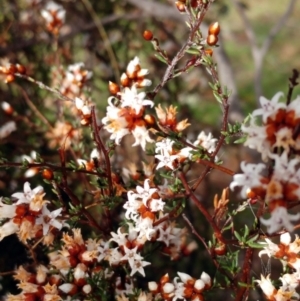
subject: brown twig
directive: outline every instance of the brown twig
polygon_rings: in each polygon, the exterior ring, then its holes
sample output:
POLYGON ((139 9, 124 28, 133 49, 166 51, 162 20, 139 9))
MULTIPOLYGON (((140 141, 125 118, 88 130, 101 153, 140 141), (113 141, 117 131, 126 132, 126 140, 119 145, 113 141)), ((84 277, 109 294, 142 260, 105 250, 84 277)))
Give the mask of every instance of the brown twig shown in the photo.
POLYGON ((92 107, 92 116, 91 114, 92 122, 92 128, 94 140, 97 145, 97 148, 100 154, 102 152, 104 156, 105 160, 106 168, 106 175, 108 182, 109 195, 112 196, 113 190, 112 176, 111 165, 109 156, 108 152, 105 147, 99 135, 99 128, 97 123, 97 119, 95 109, 95 107, 92 107))
POLYGON ((218 227, 212 217, 206 209, 197 198, 191 190, 186 180, 184 173, 180 172, 179 175, 179 177, 186 191, 186 196, 191 199, 196 206, 204 216, 208 222, 212 227, 214 231, 214 234, 217 240, 225 244, 226 244, 226 241, 223 236, 220 229, 218 227))
POLYGON ((293 73, 291 77, 289 79, 289 87, 287 97, 287 105, 289 105, 291 101, 293 91, 295 87, 296 86, 300 83, 296 81, 299 77, 299 71, 295 69, 293 69, 293 73))
POLYGON ((182 214, 183 219, 184 219, 190 228, 192 233, 201 241, 208 253, 210 255, 213 262, 217 269, 223 274, 232 282, 234 280, 230 274, 220 266, 219 262, 217 261, 214 254, 213 254, 203 238, 201 236, 196 230, 190 221, 186 216, 185 214, 182 214))
MULTIPOLYGON (((250 274, 252 263, 254 251, 253 249, 249 247, 246 251, 244 262, 242 269, 242 275, 237 277, 236 281, 249 285, 250 281, 250 274)), ((246 286, 240 286, 239 290, 237 291, 235 301, 239 301, 246 300, 249 292, 249 288, 246 286)))

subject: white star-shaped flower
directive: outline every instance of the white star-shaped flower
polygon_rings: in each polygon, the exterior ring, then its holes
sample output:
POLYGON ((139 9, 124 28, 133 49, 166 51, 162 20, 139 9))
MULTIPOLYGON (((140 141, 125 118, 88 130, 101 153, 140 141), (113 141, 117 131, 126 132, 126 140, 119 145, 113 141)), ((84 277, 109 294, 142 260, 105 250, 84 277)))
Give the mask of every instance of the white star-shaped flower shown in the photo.
POLYGON ((57 221, 56 218, 61 215, 62 208, 57 209, 51 212, 50 212, 46 206, 43 206, 42 209, 41 215, 36 219, 36 223, 37 225, 41 224, 43 227, 43 235, 45 236, 49 231, 50 226, 51 226, 60 230, 61 230, 62 226, 63 226, 61 222, 57 221))
POLYGON ((137 89, 135 85, 133 85, 130 90, 127 86, 124 90, 124 92, 120 93, 122 102, 121 107, 129 107, 135 110, 136 114, 139 114, 141 109, 145 106, 148 106, 153 107, 154 104, 152 100, 144 99, 147 93, 143 92, 137 93, 137 89))

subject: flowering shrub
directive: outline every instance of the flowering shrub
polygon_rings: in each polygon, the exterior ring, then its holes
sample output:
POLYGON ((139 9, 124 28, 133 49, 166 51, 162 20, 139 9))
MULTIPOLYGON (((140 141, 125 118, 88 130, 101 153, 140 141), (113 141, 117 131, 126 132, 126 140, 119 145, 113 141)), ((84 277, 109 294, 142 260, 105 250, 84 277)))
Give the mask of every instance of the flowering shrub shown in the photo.
MULTIPOLYGON (((29 120, 7 102, 1 102, 1 108, 9 120, 0 127, 0 140, 4 141, 15 132, 23 135, 23 128, 19 126, 21 120, 41 142, 23 141, 27 144, 33 143, 30 153, 20 154, 12 159, 8 151, 0 155, 0 168, 15 168, 21 175, 23 191, 18 190, 19 183, 14 182, 15 193, 0 197, 0 241, 15 234, 28 252, 28 263, 18 265, 12 273, 19 291, 6 293, 5 300, 42 300, 46 301, 67 300, 173 300, 215 300, 223 290, 236 300, 245 300, 254 296, 254 290, 259 287, 267 300, 299 300, 296 289, 300 280, 300 245, 298 235, 292 243, 292 234, 300 215, 292 209, 299 205, 300 191, 299 151, 300 147, 300 97, 291 98, 298 75, 294 70, 287 98, 280 91, 270 100, 260 97, 261 108, 257 109, 242 123, 229 124, 230 94, 220 81, 213 55, 220 32, 219 22, 212 23, 206 31, 199 29, 213 1, 176 1, 178 11, 187 15, 189 32, 187 41, 173 58, 164 51, 152 31, 146 30, 143 35, 144 39, 152 43, 157 57, 166 64, 165 75, 151 91, 154 74, 149 73, 138 56, 130 60, 121 77, 107 83, 110 94, 103 119, 91 97, 87 85, 93 74, 83 63, 74 63, 65 68, 60 65, 49 74, 53 85, 47 85, 27 73, 26 66, 1 61, 0 72, 7 84, 14 85, 17 78, 31 83, 34 87, 50 91, 58 100, 58 111, 56 116, 54 102, 46 109, 56 117, 49 122, 48 112, 42 114, 24 92, 28 104, 38 117, 37 121, 29 120), (221 127, 217 138, 201 129, 195 139, 187 138, 189 119, 180 119, 176 105, 165 106, 157 102, 157 96, 168 82, 198 66, 204 67, 210 77, 211 90, 223 112, 221 127), (212 211, 204 205, 197 189, 212 170, 232 177, 230 189, 235 191, 238 186, 244 202, 240 204, 229 198, 229 187, 225 187, 220 198, 216 193, 212 211), (220 149, 235 140, 259 152, 264 163, 241 162, 242 173, 238 174, 224 166, 221 160, 220 149), (169 264, 191 258, 199 249, 196 241, 201 245, 215 270, 204 270, 198 275, 194 275, 183 265, 172 275, 169 271, 169 264), (264 261, 264 255, 280 260, 284 268, 279 283, 271 281, 271 275, 262 271, 260 277, 251 272, 257 257, 264 261), (139 161, 125 167, 122 149, 126 143, 130 143, 130 149, 139 149, 139 161), (189 203, 202 214, 203 221, 193 220, 193 215, 186 208, 189 203), (241 229, 235 220, 246 212, 251 214, 241 229), (196 230, 204 220, 210 228, 206 234, 196 230), (190 177, 200 165, 203 169, 201 175, 197 174, 195 180, 190 177), (40 174, 44 181, 35 186, 33 178, 40 174), (48 128, 45 132, 40 131, 41 122, 48 128), (281 241, 272 240, 279 235, 281 241), (166 259, 161 260, 160 254, 164 254, 166 259)), ((63 6, 49 1, 40 11, 45 27, 56 43, 67 17, 63 6)))

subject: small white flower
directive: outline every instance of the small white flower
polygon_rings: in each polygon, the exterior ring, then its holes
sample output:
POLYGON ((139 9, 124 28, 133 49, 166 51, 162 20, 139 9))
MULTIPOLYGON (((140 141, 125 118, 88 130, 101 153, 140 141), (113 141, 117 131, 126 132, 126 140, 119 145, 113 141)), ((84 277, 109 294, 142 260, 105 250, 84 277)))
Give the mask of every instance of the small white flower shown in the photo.
POLYGON ((283 226, 287 231, 292 232, 294 228, 293 224, 290 222, 294 221, 298 221, 300 218, 300 213, 298 213, 294 215, 292 215, 287 212, 287 208, 283 207, 277 207, 271 212, 271 216, 268 220, 261 218, 260 220, 262 224, 268 227, 268 233, 271 234, 277 231, 282 230, 283 226))
POLYGON ((54 21, 53 14, 55 14, 56 18, 60 20, 62 21, 60 22, 64 22, 66 13, 65 9, 60 5, 52 1, 49 1, 41 12, 42 17, 46 20, 46 22, 50 23, 54 21))
POLYGON ((270 117, 271 118, 275 117, 279 109, 284 108, 286 108, 286 104, 282 102, 278 102, 281 96, 282 98, 283 94, 282 92, 279 92, 275 94, 271 100, 266 99, 265 97, 261 96, 259 100, 262 108, 255 110, 252 115, 253 117, 261 115, 264 123, 266 123, 268 118, 270 117))
POLYGON ((196 141, 195 141, 194 145, 198 146, 199 145, 201 146, 209 152, 213 152, 215 149, 217 140, 215 137, 214 139, 212 135, 210 132, 207 136, 204 131, 201 131, 201 132, 198 136, 196 141))
POLYGON ((155 148, 155 152, 158 153, 160 153, 164 151, 172 152, 174 141, 168 138, 166 138, 159 142, 156 142, 155 148))
POLYGON ((139 114, 141 109, 145 106, 148 106, 153 107, 154 105, 153 101, 145 99, 146 93, 144 92, 137 93, 137 89, 135 85, 133 85, 130 90, 127 86, 124 90, 124 92, 120 93, 122 102, 121 107, 129 107, 134 109, 137 115, 138 114, 139 114))
POLYGON ((159 236, 158 236, 156 240, 165 243, 167 247, 168 247, 171 241, 177 238, 176 237, 173 233, 172 235, 172 227, 170 226, 166 227, 166 229, 159 225, 157 229, 158 229, 159 236))
POLYGON ((0 241, 5 237, 15 233, 19 230, 19 226, 12 221, 14 220, 10 220, 4 224, 0 227, 0 241))
POLYGON ((159 169, 163 167, 167 167, 171 169, 172 170, 174 170, 174 168, 173 164, 175 160, 179 158, 179 156, 177 155, 170 155, 168 151, 166 150, 164 150, 160 153, 162 154, 155 155, 155 158, 159 160, 160 162, 157 164, 156 169, 159 169))
POLYGON ((276 290, 272 283, 270 279, 270 275, 269 275, 265 278, 262 274, 261 276, 261 280, 255 280, 260 286, 264 294, 269 298, 273 297, 273 296, 276 292, 276 290))
POLYGON ((33 200, 34 200, 36 196, 44 193, 43 187, 41 186, 37 186, 36 188, 32 189, 31 190, 29 182, 25 182, 24 185, 24 193, 19 192, 12 194, 12 198, 13 197, 19 200, 15 203, 18 205, 23 203, 28 204, 33 200))
POLYGON ((49 231, 50 226, 51 226, 58 229, 59 230, 61 230, 62 226, 62 223, 56 220, 57 217, 60 216, 62 209, 62 208, 57 209, 51 212, 48 209, 45 205, 44 205, 42 209, 42 214, 36 219, 36 223, 37 225, 41 224, 43 227, 43 235, 46 235, 49 231))
POLYGON ((135 139, 135 143, 131 145, 134 146, 141 145, 142 149, 145 150, 146 146, 146 142, 148 142, 150 143, 154 141, 150 138, 148 129, 144 126, 134 126, 136 127, 132 130, 132 134, 135 139))
POLYGON ((144 182, 144 187, 138 186, 136 188, 137 193, 136 196, 137 198, 141 198, 144 205, 147 206, 147 202, 152 196, 156 191, 157 193, 157 188, 150 188, 150 183, 149 185, 150 180, 148 179, 147 178, 144 182))
POLYGON ((243 186, 241 193, 241 197, 246 197, 246 193, 248 188, 259 187, 263 184, 260 181, 261 176, 260 175, 261 171, 265 168, 265 165, 261 163, 257 164, 247 164, 243 161, 242 163, 241 161, 241 168, 244 173, 242 174, 238 174, 234 175, 233 181, 230 185, 230 189, 232 190, 237 186, 243 186))

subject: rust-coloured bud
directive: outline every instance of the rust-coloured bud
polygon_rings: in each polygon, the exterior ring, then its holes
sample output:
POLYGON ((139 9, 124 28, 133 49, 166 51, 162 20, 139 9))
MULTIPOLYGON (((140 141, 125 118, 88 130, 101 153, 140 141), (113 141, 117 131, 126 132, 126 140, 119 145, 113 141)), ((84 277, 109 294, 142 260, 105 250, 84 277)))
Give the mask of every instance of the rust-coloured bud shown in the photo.
POLYGON ((209 30, 208 31, 209 35, 213 35, 217 36, 219 34, 220 30, 220 26, 218 22, 216 22, 212 23, 209 27, 209 30))
POLYGON ((31 215, 28 215, 24 217, 22 221, 22 222, 27 221, 31 223, 33 226, 35 223, 35 217, 31 215))
POLYGON ((91 123, 91 118, 90 117, 92 116, 87 116, 89 117, 83 117, 80 121, 81 125, 86 126, 90 125, 91 123))
POLYGON ((22 217, 28 212, 27 207, 25 204, 19 204, 18 206, 17 204, 15 211, 15 215, 18 217, 22 217))
POLYGON ((9 73, 13 73, 17 72, 17 69, 15 65, 14 64, 10 64, 8 70, 9 73))
POLYGON ((36 301, 37 299, 37 297, 35 293, 24 293, 23 300, 26 301, 36 301))
POLYGON ((76 258, 72 256, 69 257, 69 262, 71 267, 74 268, 77 266, 78 262, 77 258, 76 258))
POLYGON ((149 30, 145 30, 143 33, 143 38, 148 41, 151 41, 153 38, 153 33, 149 30))
POLYGON ((109 81, 109 90, 112 95, 116 95, 119 91, 120 93, 120 89, 119 85, 116 84, 116 83, 109 81))
POLYGON ((15 80, 15 76, 12 74, 8 74, 5 79, 5 81, 4 79, 5 83, 8 83, 6 84, 13 82, 15 80))
POLYGON ((209 48, 207 49, 205 49, 205 54, 211 56, 213 55, 213 49, 209 48))
POLYGON ((218 256, 222 256, 225 255, 227 251, 226 250, 226 245, 222 243, 220 244, 216 247, 214 249, 215 254, 220 255, 218 256))
POLYGON ((180 1, 176 1, 175 4, 179 12, 185 12, 185 4, 180 1))
POLYGON ((67 249, 70 255, 70 256, 74 256, 75 257, 82 251, 80 245, 76 243, 77 244, 74 244, 70 245, 67 249))
POLYGON ((186 298, 191 298, 191 296, 192 296, 194 292, 193 287, 189 286, 186 286, 186 288, 184 290, 183 296, 186 298))
POLYGON ((213 46, 217 44, 218 40, 218 37, 212 34, 211 34, 207 37, 206 41, 209 46, 213 46))
POLYGON ((145 121, 147 125, 152 126, 156 123, 156 120, 154 116, 149 114, 148 114, 144 116, 144 121, 145 121))
POLYGON ((247 198, 252 199, 258 198, 257 197, 256 193, 249 188, 248 188, 246 192, 247 198))
POLYGON ((26 69, 23 65, 19 64, 17 64, 15 65, 18 73, 22 74, 26 74, 26 69))
POLYGON ((168 273, 166 274, 165 275, 161 277, 160 282, 161 286, 162 286, 166 283, 170 281, 170 279, 168 273))
POLYGON ((49 169, 43 169, 42 173, 42 177, 47 180, 52 180, 53 178, 53 171, 49 169))
POLYGON ((62 280, 59 275, 52 275, 50 276, 48 282, 49 280, 50 285, 54 285, 54 283, 57 287, 58 286, 62 283, 62 280))
POLYGON ((153 222, 155 218, 155 217, 154 213, 149 211, 145 211, 147 212, 142 213, 142 217, 143 219, 148 218, 152 220, 153 222))
POLYGON ((38 286, 36 289, 37 291, 35 293, 38 301, 39 300, 43 300, 45 298, 43 298, 45 294, 45 291, 43 287, 42 286, 38 286))
POLYGON ((124 73, 121 75, 120 82, 121 80, 121 85, 124 87, 129 87, 131 83, 131 81, 128 76, 124 73))
POLYGON ((84 286, 87 282, 86 279, 82 278, 78 278, 80 279, 75 279, 75 281, 74 281, 76 285, 80 287, 84 286))

